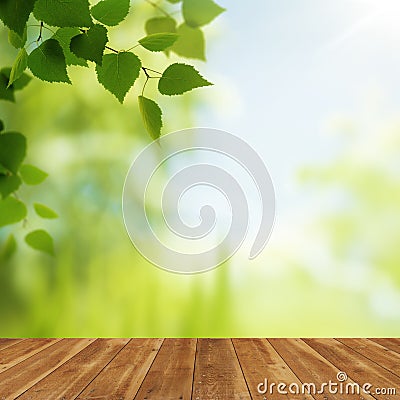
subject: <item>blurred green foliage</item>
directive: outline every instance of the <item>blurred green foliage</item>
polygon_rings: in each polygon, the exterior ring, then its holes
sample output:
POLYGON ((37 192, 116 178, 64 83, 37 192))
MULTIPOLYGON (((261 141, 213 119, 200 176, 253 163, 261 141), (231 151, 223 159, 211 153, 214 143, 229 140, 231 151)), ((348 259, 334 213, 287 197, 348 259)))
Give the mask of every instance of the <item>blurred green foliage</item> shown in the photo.
MULTIPOLYGON (((175 275, 162 271, 147 263, 135 250, 126 234, 121 215, 121 192, 130 160, 147 142, 135 103, 137 91, 121 106, 97 84, 95 75, 71 66, 69 72, 74 85, 50 85, 34 80, 19 96, 17 105, 0 103, 0 112, 7 126, 26 133, 30 151, 27 162, 37 165, 51 174, 38 190, 26 185, 19 195, 30 204, 45 202, 61 216, 57 222, 44 220, 40 224, 53 232, 56 257, 34 252, 25 246, 21 239, 29 228, 37 226, 38 217, 33 214, 26 227, 20 226, 13 230, 21 250, 9 258, 16 241, 7 227, 0 232, 0 336, 132 336, 136 337, 195 336, 399 336, 400 320, 398 316, 399 272, 398 228, 400 224, 399 179, 400 127, 385 136, 376 131, 372 154, 355 157, 354 150, 364 137, 361 131, 358 138, 347 137, 340 155, 325 166, 314 165, 303 171, 300 190, 309 191, 310 198, 320 206, 321 214, 314 208, 307 224, 299 228, 304 245, 301 250, 291 238, 271 242, 262 257, 250 264, 240 256, 211 272, 193 276, 175 275)), ((130 37, 144 37, 143 12, 149 17, 161 17, 150 5, 137 3, 137 12, 130 15, 113 39, 121 48, 131 43, 130 37)), ((189 93, 169 106, 168 132, 193 125, 193 111, 200 101, 189 93)), ((9 65, 18 53, 3 44, 8 35, 4 28, 1 32, 0 50, 4 64, 9 65)), ((146 59, 156 67, 164 64, 163 55, 146 54, 146 59)), ((149 81, 148 91, 157 91, 154 83, 149 81)))

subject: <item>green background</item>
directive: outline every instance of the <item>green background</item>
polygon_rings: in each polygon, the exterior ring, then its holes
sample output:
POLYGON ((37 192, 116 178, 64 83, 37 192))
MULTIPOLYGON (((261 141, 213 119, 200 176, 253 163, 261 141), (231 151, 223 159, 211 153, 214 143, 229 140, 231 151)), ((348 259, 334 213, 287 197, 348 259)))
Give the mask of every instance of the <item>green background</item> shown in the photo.
MULTIPOLYGON (((398 336, 400 331, 400 183, 399 52, 397 47, 400 31, 392 16, 394 3, 345 1, 321 5, 318 1, 288 2, 259 1, 236 4, 220 1, 229 11, 205 31, 209 42, 207 64, 193 63, 216 85, 175 99, 159 99, 165 111, 166 132, 193 126, 212 126, 230 131, 249 141, 265 159, 276 185, 278 213, 273 237, 261 256, 249 263, 245 251, 212 272, 193 276, 173 275, 150 265, 134 250, 125 231, 121 211, 121 194, 126 172, 135 154, 149 142, 136 107, 137 89, 131 92, 123 107, 97 84, 92 65, 89 69, 68 68, 74 85, 46 84, 35 79, 17 98, 17 104, 0 103, 0 113, 8 129, 19 130, 28 136, 29 161, 51 174, 39 188, 26 188, 19 194, 27 203, 44 202, 57 211, 61 218, 46 223, 31 215, 27 227, 18 226, 0 230, 0 245, 11 231, 17 234, 19 250, 11 260, 0 260, 0 336, 129 336, 138 337, 195 336, 398 336), (22 239, 28 228, 40 226, 51 232, 55 240, 56 258, 37 253, 25 246, 22 239)), ((135 10, 110 39, 120 48, 131 45, 132 39, 144 36, 143 21, 157 12, 138 0, 135 10)), ((1 28, 1 65, 10 65, 17 52, 7 45, 7 30, 1 28)), ((164 55, 145 55, 147 64, 162 69, 165 64, 164 55)), ((148 89, 155 92, 155 81, 148 89)))

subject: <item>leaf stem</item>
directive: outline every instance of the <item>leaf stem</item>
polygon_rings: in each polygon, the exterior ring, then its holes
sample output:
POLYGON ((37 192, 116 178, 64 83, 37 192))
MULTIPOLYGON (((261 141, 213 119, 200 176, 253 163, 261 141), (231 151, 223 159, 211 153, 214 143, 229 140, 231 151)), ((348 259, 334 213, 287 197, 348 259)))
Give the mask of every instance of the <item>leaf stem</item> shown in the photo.
POLYGON ((139 44, 137 44, 135 45, 130 48, 126 50, 128 52, 137 47, 141 45, 139 44))
POLYGON ((164 75, 162 73, 152 69, 146 67, 142 67, 142 69, 145 69, 143 70, 148 71, 156 73, 160 75, 164 75))
POLYGON ((143 87, 142 91, 141 95, 142 93, 142 96, 144 96, 144 92, 147 84, 150 78, 149 76, 146 76, 146 80, 143 87))
POLYGON ((105 48, 116 53, 119 53, 119 51, 115 49, 108 46, 105 46, 105 48))
MULTIPOLYGON (((55 32, 51 29, 48 27, 44 25, 41 27, 48 30, 53 34, 55 34, 55 32)), ((39 27, 42 25, 36 24, 30 24, 26 26, 30 27, 39 27)))
POLYGON ((42 39, 43 27, 44 25, 42 20, 40 23, 40 26, 39 35, 36 41, 37 43, 42 39))
MULTIPOLYGON (((119 53, 119 51, 111 47, 107 46, 105 46, 105 48, 113 52, 118 53, 119 53)), ((86 35, 87 31, 88 30, 81 29, 80 30, 81 33, 85 33, 86 35)))

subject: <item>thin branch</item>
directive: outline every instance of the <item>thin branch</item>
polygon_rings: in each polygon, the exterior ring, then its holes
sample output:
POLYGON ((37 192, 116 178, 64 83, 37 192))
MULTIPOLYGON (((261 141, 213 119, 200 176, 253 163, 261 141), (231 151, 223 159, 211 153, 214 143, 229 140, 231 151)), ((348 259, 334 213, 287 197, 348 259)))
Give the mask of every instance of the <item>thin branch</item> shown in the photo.
POLYGON ((42 20, 40 23, 40 26, 39 35, 36 41, 37 42, 38 42, 42 39, 43 27, 44 25, 42 20))
POLYGON ((149 69, 151 68, 143 67, 144 70, 156 73, 160 75, 162 75, 164 74, 155 70, 149 69))
POLYGON ((144 96, 144 92, 147 84, 150 78, 149 76, 146 76, 146 80, 143 87, 142 92, 142 96, 144 96))
POLYGON ((108 46, 105 46, 105 48, 116 53, 119 53, 119 51, 108 46))
POLYGON ((128 52, 137 47, 141 45, 139 44, 137 44, 135 45, 130 48, 126 50, 128 52))

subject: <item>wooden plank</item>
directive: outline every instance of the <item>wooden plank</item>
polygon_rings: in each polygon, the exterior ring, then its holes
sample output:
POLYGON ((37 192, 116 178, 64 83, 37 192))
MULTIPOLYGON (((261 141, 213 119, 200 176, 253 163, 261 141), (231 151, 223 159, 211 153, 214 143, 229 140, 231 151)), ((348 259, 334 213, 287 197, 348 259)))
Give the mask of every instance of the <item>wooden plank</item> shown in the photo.
POLYGON ((311 395, 291 394, 282 394, 278 393, 277 388, 271 387, 271 383, 284 383, 288 386, 292 383, 296 383, 300 388, 301 382, 276 351, 266 339, 233 339, 233 344, 249 389, 253 399, 265 399, 266 396, 269 400, 300 399, 313 399, 311 395), (267 386, 264 382, 267 378, 267 386), (260 383, 265 384, 259 387, 260 383), (266 390, 266 393, 259 393, 266 390))
POLYGON ((137 400, 149 400, 153 399, 174 400, 180 399, 185 400, 191 399, 194 363, 196 348, 196 339, 165 339, 158 353, 135 398, 137 400))
POLYGON ((0 338, 0 350, 2 350, 8 347, 20 342, 24 340, 25 339, 18 339, 4 338, 0 338))
POLYGON ((8 369, 22 361, 52 345, 61 340, 62 339, 26 339, 15 344, 0 351, 0 372, 3 372, 8 369))
POLYGON ((133 399, 137 393, 141 384, 149 369, 163 342, 163 339, 132 339, 107 366, 85 389, 75 400, 102 400, 106 399, 108 400, 133 399))
POLYGON ((400 339, 388 338, 370 338, 369 340, 379 344, 384 347, 395 352, 400 354, 400 339))
POLYGON ((75 399, 84 389, 116 355, 129 341, 129 339, 98 339, 66 362, 45 378, 40 381, 20 396, 17 400, 42 400, 75 399))
POLYGON ((0 399, 13 399, 20 395, 35 384, 86 347, 96 339, 63 339, 57 343, 32 356, 0 374, 0 399))
POLYGON ((347 338, 345 339, 337 339, 337 340, 356 351, 365 357, 378 364, 399 377, 400 377, 400 354, 390 350, 378 344, 367 339, 357 339, 347 338))
POLYGON ((208 399, 217 400, 234 399, 247 400, 251 399, 243 374, 232 343, 231 339, 199 339, 197 348, 194 379, 193 396, 193 400, 204 400, 208 399))
MULTIPOLYGON (((370 383, 376 388, 398 388, 400 385, 400 378, 370 360, 357 352, 336 340, 330 339, 305 339, 303 340, 320 354, 344 372, 354 381, 362 385, 366 383, 370 383)), ((378 399, 387 400, 388 396, 374 393, 374 398, 378 399)), ((390 396, 391 400, 400 398, 400 394, 390 396)))
MULTIPOLYGON (((325 387, 323 393, 318 393, 321 389, 322 384, 331 382, 336 382, 337 375, 341 370, 323 357, 319 353, 315 351, 300 339, 270 339, 268 340, 303 384, 316 384, 316 391, 311 387, 313 397, 318 400, 323 400, 327 398, 331 400, 343 400, 344 395, 339 393, 328 393, 329 389, 325 387)), ((346 399, 360 399, 361 396, 354 394, 345 394, 346 399)), ((369 400, 373 400, 373 397, 366 394, 361 397, 369 400)))

